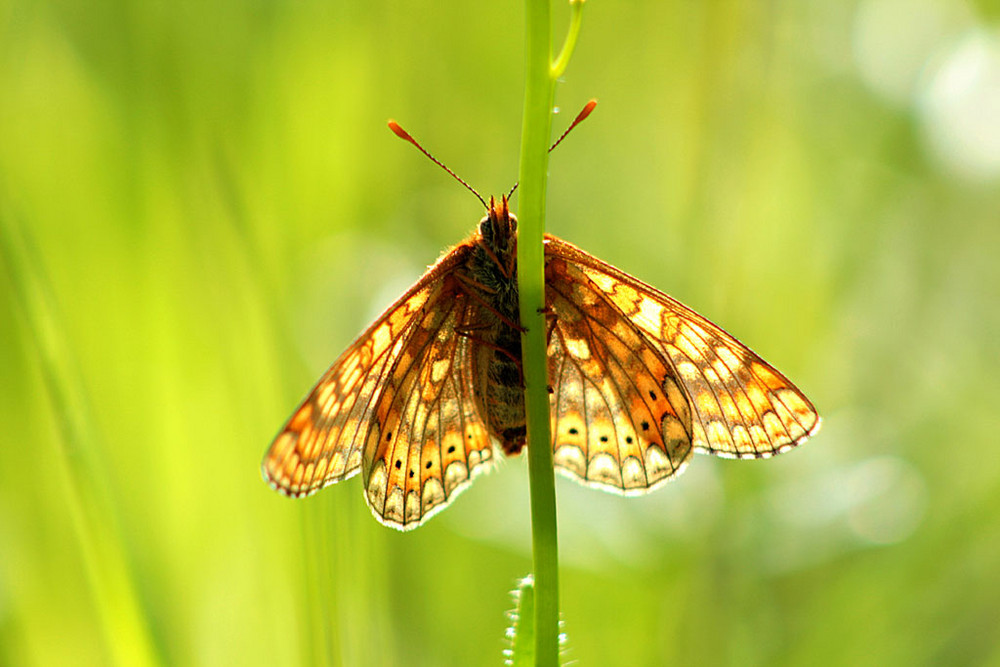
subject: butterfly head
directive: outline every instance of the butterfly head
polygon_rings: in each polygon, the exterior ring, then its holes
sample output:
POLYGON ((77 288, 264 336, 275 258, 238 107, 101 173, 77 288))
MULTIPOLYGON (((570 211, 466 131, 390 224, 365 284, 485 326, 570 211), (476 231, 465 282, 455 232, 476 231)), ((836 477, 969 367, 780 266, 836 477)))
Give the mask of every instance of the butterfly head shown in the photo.
POLYGON ((494 197, 490 198, 487 210, 487 215, 482 218, 479 224, 479 233, 484 243, 499 256, 515 252, 516 246, 516 239, 517 219, 509 210, 508 199, 505 195, 498 200, 494 197))

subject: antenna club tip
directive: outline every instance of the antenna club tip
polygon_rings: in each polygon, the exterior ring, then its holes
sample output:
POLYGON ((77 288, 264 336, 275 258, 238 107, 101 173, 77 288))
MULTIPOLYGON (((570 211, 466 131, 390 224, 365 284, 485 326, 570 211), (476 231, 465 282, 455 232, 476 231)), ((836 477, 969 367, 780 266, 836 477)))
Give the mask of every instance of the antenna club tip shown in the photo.
POLYGON ((594 109, 597 105, 597 99, 591 99, 584 107, 578 115, 576 122, 579 122, 585 119, 594 109))
POLYGON ((393 119, 389 119, 387 124, 390 130, 400 138, 412 143, 413 141, 412 137, 393 119))

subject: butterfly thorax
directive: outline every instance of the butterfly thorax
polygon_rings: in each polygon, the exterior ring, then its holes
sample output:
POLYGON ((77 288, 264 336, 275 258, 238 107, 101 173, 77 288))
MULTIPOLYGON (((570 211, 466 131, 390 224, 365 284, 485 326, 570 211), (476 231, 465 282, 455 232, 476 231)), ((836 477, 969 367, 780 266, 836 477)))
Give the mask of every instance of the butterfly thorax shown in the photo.
POLYGON ((470 341, 473 389, 477 410, 507 455, 517 454, 525 444, 525 421, 521 359, 521 333, 516 268, 517 220, 509 211, 506 196, 497 201, 491 197, 489 209, 471 240, 472 249, 462 275, 463 290, 470 301, 462 332, 470 341))

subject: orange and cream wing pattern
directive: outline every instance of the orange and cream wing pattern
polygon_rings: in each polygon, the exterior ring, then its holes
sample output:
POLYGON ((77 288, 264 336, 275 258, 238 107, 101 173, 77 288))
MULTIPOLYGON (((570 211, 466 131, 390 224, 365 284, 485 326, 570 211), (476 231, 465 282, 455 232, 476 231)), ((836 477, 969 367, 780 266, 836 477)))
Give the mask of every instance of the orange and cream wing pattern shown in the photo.
POLYGON ((471 374, 470 339, 458 333, 466 321, 469 303, 464 293, 458 292, 427 310, 406 345, 403 354, 383 381, 385 386, 376 402, 364 452, 363 467, 366 501, 377 518, 384 523, 403 530, 414 528, 445 506, 494 460, 492 445, 485 425, 476 412, 471 374))
POLYGON ((549 258, 546 264, 546 305, 551 314, 548 336, 549 381, 552 387, 551 404, 554 464, 559 471, 586 484, 625 494, 644 492, 680 473, 693 453, 691 438, 691 415, 687 399, 675 381, 671 364, 648 340, 646 334, 621 314, 608 296, 584 278, 579 268, 560 258, 549 258))
MULTIPOLYGON (((662 420, 650 422, 660 427, 661 442, 672 443, 678 454, 684 450, 678 438, 683 427, 697 451, 735 458, 763 458, 794 448, 817 430, 821 421, 813 405, 788 379, 728 333, 669 296, 560 239, 546 235, 546 272, 558 281, 560 299, 548 305, 555 314, 554 340, 562 327, 576 334, 568 334, 568 340, 601 341, 595 349, 617 352, 610 357, 627 376, 636 380, 635 389, 619 392, 628 398, 626 408, 646 413, 635 397, 657 389, 647 382, 660 382, 658 398, 646 404, 653 418, 663 415, 662 420), (593 332, 588 338, 581 324, 560 325, 566 301, 574 306, 593 332), (636 356, 632 362, 623 359, 630 351, 636 356), (615 314, 625 321, 615 322, 615 314)), ((663 451, 676 470, 687 458, 673 459, 668 445, 663 451)), ((623 467, 629 459, 621 449, 616 462, 623 467)), ((590 413, 575 411, 589 425, 590 413)), ((556 430, 556 454, 560 447, 560 431, 556 430)))
POLYGON ((364 471, 366 500, 378 519, 397 528, 410 528, 448 503, 492 453, 485 428, 474 412, 468 375, 467 339, 454 334, 468 304, 458 294, 451 271, 466 258, 467 246, 459 246, 444 257, 376 321, 330 367, 276 437, 261 463, 263 476, 272 487, 288 496, 300 497, 364 471))

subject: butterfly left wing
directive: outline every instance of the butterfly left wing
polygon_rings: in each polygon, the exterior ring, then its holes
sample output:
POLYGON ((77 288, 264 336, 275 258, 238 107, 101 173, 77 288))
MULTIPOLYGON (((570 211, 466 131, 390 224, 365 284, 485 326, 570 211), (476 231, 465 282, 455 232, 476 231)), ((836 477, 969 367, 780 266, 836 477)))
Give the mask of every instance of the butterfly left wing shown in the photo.
POLYGON ((463 244, 449 252, 362 334, 330 367, 279 433, 263 459, 262 474, 274 489, 293 497, 303 496, 364 471, 367 502, 379 520, 398 528, 411 528, 451 500, 478 466, 490 459, 491 445, 472 403, 465 359, 467 342, 453 331, 467 306, 452 272, 467 259, 468 246, 463 244), (420 473, 420 503, 416 512, 409 509, 414 482, 400 480, 386 461, 396 454, 408 463, 415 454, 424 466, 420 473), (397 428, 400 418, 422 418, 419 430, 397 428), (396 498, 401 483, 408 509, 400 511, 396 498), (444 453, 435 457, 437 444, 446 447, 444 453), (381 435, 395 432, 396 436, 385 442, 381 435))
MULTIPOLYGON (((545 242, 547 281, 557 279, 573 286, 569 293, 581 311, 599 313, 598 320, 615 334, 626 329, 641 331, 639 353, 651 358, 651 376, 664 382, 663 391, 675 413, 686 426, 685 415, 690 414, 690 439, 695 449, 722 456, 744 458, 762 458, 791 449, 817 431, 821 420, 811 402, 785 377, 731 335, 671 297, 558 238, 547 236, 545 242), (621 321, 603 313, 608 305, 621 321), (650 349, 660 354, 651 357, 650 349)), ((555 307, 557 322, 561 313, 555 307)))

